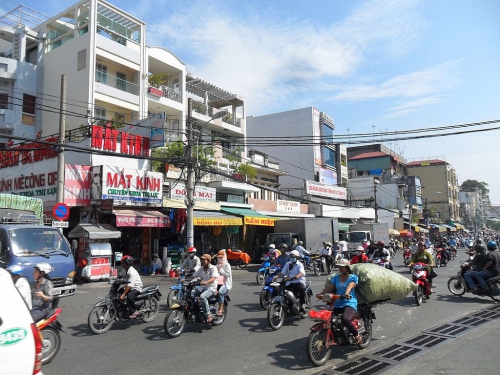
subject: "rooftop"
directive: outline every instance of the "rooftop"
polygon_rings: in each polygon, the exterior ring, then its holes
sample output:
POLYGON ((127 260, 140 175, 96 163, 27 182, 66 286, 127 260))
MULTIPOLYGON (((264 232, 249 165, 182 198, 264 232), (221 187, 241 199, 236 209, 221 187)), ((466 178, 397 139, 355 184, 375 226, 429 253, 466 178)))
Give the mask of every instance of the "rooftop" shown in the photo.
POLYGON ((374 152, 369 152, 360 154, 355 156, 348 159, 349 161, 352 160, 364 159, 378 157, 389 156, 391 156, 383 152, 378 151, 374 152))
POLYGON ((424 166, 434 164, 434 165, 439 164, 446 164, 448 163, 444 161, 439 159, 432 159, 428 160, 421 160, 409 162, 407 165, 408 167, 415 166, 424 166))

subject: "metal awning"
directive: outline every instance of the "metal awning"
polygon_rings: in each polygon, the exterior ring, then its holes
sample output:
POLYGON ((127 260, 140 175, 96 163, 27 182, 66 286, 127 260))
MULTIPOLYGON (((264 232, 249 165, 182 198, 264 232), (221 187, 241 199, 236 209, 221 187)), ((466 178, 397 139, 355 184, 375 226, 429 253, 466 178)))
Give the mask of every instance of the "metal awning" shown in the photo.
POLYGON ((260 213, 254 210, 246 208, 221 207, 221 212, 226 212, 237 215, 243 216, 245 225, 271 226, 274 226, 275 219, 269 216, 260 213))
POLYGON ((446 232, 447 230, 448 229, 443 226, 436 224, 430 224, 428 225, 432 228, 434 228, 438 229, 439 232, 446 232))
POLYGON ((240 106, 243 102, 239 95, 233 94, 214 85, 210 83, 198 78, 190 74, 186 74, 186 90, 191 93, 201 98, 205 98, 207 96, 209 106, 210 105, 227 103, 226 104, 232 103, 236 103, 240 106))
POLYGON ((196 211, 195 209, 193 217, 193 225, 198 226, 240 226, 244 224, 241 218, 236 216, 226 214, 221 212, 207 211, 196 211))
POLYGON ((68 233, 68 238, 78 238, 101 239, 115 239, 121 237, 121 232, 109 224, 78 224, 73 230, 68 233))
POLYGON ((171 228, 171 222, 169 216, 163 214, 157 211, 148 210, 128 209, 114 209, 112 214, 116 215, 116 227, 152 227, 171 228))

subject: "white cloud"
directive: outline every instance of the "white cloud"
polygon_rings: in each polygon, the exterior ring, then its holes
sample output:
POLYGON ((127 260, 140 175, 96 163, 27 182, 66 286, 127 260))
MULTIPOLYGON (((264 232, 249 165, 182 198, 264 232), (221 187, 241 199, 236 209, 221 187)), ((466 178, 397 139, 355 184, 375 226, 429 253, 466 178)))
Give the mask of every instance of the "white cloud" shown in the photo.
POLYGON ((442 103, 445 100, 439 96, 435 96, 433 97, 427 97, 412 101, 409 101, 397 106, 388 109, 389 114, 384 117, 388 118, 392 118, 404 116, 413 113, 419 109, 434 104, 442 103))

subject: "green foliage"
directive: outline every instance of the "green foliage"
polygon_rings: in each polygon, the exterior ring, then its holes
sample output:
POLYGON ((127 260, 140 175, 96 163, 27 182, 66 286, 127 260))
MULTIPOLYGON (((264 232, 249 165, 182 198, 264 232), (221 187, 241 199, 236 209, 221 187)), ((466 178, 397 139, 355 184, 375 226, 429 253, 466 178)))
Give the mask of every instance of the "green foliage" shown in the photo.
POLYGON ((169 144, 164 147, 155 148, 152 150, 151 159, 152 157, 151 166, 153 171, 158 172, 165 173, 167 164, 173 164, 174 166, 181 167, 185 164, 185 147, 182 141, 178 140, 180 141, 173 142, 169 144))
POLYGON ((490 203, 489 192, 488 183, 484 182, 480 182, 476 180, 467 180, 462 183, 461 187, 461 190, 470 191, 474 190, 474 188, 478 188, 480 190, 483 202, 482 202, 486 207, 490 206, 491 202, 490 203))
POLYGON ((158 88, 158 87, 163 85, 166 86, 168 80, 169 74, 152 74, 148 76, 148 80, 149 86, 155 87, 158 88))
POLYGON ((238 165, 237 169, 236 169, 238 173, 242 175, 246 175, 249 180, 253 180, 256 179, 257 175, 257 173, 256 169, 252 166, 248 164, 247 164, 242 163, 238 165))

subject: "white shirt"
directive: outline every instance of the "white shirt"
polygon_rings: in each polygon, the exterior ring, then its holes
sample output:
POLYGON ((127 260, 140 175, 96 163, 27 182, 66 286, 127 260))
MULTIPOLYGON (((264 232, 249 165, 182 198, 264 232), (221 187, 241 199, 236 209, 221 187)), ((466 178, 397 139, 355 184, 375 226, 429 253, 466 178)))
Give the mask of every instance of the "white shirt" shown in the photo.
POLYGON ((347 252, 348 250, 348 245, 346 241, 339 241, 338 244, 340 247, 340 251, 343 252, 347 252))
POLYGON ((189 270, 193 269, 196 271, 198 271, 199 270, 201 266, 201 262, 200 258, 195 255, 191 260, 189 256, 183 261, 183 262, 180 267, 181 270, 189 270))
POLYGON ((224 283, 229 291, 230 290, 232 289, 232 274, 231 267, 227 261, 226 263, 219 268, 219 264, 217 264, 217 268, 220 275, 224 277, 224 283))
POLYGON ((131 266, 127 271, 125 278, 126 282, 127 280, 128 282, 127 286, 129 286, 131 290, 136 290, 141 291, 143 287, 142 281, 139 274, 136 269, 131 266))
POLYGON ((310 253, 310 252, 306 250, 303 246, 299 245, 298 244, 295 248, 299 253, 302 258, 305 255, 309 255, 310 253))
POLYGON ((16 281, 15 285, 21 295, 25 301, 29 309, 31 310, 32 308, 31 287, 27 279, 25 277, 21 277, 16 281))
POLYGON ((286 285, 289 285, 291 283, 301 283, 305 285, 306 281, 305 274, 305 270, 302 262, 297 261, 296 263, 288 262, 286 263, 281 272, 284 276, 288 276, 287 275, 291 278, 301 273, 302 273, 302 276, 298 279, 294 279, 286 282, 286 285), (292 265, 293 266, 291 270, 290 269, 290 265, 292 265))
POLYGON ((210 289, 214 292, 216 292, 218 283, 217 283, 219 275, 219 273, 217 269, 214 265, 210 264, 209 265, 209 266, 205 272, 204 266, 200 268, 193 274, 193 278, 197 278, 198 277, 202 279, 202 281, 206 281, 212 278, 213 277, 215 278, 213 282, 209 284, 206 284, 206 287, 210 289))
POLYGON ((331 248, 327 247, 324 248, 319 251, 319 255, 321 256, 322 255, 331 255, 331 248))

